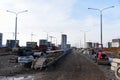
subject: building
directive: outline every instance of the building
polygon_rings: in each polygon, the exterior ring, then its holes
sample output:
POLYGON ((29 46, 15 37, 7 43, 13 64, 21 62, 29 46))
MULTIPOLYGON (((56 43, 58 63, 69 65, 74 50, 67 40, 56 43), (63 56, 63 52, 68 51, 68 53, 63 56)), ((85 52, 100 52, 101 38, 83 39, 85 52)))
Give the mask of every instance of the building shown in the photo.
POLYGON ((26 46, 28 47, 35 48, 37 46, 37 42, 26 42, 26 46))
POLYGON ((50 42, 47 43, 48 49, 51 49, 52 47, 52 43, 50 42))
POLYGON ((62 33, 61 44, 61 49, 65 49, 67 47, 66 43, 67 45, 67 35, 63 34, 62 33))
POLYGON ((0 33, 0 49, 2 47, 2 43, 3 35, 4 34, 0 33))
POLYGON ((66 45, 68 49, 71 48, 71 44, 66 44, 66 45))
POLYGON ((48 43, 46 39, 40 39, 39 41, 39 45, 46 45, 47 47, 48 43))
POLYGON ((120 47, 120 39, 112 39, 112 47, 120 47))
POLYGON ((86 48, 92 48, 93 45, 92 42, 86 42, 85 47, 86 48))
MULTIPOLYGON (((15 47, 15 40, 7 40, 6 45, 7 48, 11 48, 15 47)), ((19 40, 16 40, 17 45, 19 46, 19 40)))
POLYGON ((111 48, 112 46, 112 42, 108 42, 108 48, 111 48))
POLYGON ((48 50, 48 43, 46 39, 40 39, 39 42, 39 47, 40 51, 42 51, 43 52, 48 50))
POLYGON ((59 43, 58 47, 61 48, 61 45, 59 43))
POLYGON ((92 47, 94 48, 98 48, 99 47, 99 43, 92 43, 92 47))

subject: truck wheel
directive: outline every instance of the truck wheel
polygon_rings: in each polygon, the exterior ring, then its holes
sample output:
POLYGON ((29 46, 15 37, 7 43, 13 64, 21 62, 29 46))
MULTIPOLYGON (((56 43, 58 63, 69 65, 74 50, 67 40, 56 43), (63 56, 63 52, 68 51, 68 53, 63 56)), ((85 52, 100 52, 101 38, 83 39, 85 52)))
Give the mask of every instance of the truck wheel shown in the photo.
POLYGON ((116 76, 118 80, 120 80, 120 64, 115 70, 115 76, 116 76))

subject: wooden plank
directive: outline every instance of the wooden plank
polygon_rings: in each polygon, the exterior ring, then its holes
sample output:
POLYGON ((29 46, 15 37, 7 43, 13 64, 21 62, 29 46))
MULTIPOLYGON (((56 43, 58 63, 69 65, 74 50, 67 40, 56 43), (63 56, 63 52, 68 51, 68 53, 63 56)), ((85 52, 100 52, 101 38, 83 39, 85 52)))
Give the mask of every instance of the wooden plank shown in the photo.
POLYGON ((43 63, 45 62, 46 58, 42 57, 44 58, 41 57, 39 58, 38 58, 34 65, 34 69, 41 68, 43 67, 43 63))

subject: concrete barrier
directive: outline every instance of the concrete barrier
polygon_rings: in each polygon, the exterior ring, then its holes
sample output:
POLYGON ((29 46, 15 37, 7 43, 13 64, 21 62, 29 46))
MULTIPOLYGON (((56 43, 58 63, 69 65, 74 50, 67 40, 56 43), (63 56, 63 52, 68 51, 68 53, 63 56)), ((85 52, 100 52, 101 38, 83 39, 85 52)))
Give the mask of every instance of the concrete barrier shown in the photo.
POLYGON ((68 54, 71 53, 71 49, 66 49, 68 50, 59 50, 47 51, 48 54, 46 58, 44 57, 40 57, 34 61, 33 60, 31 68, 36 69, 40 69, 45 68, 55 63, 61 59, 68 54))
POLYGON ((118 80, 120 80, 120 59, 116 58, 113 58, 111 64, 111 70, 115 72, 115 75, 118 80))

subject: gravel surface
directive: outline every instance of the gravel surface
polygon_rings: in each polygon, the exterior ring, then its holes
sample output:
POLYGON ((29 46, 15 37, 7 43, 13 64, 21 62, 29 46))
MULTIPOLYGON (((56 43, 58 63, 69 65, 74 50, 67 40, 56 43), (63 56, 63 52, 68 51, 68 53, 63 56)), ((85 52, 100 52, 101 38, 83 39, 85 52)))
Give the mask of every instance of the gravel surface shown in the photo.
MULTIPOLYGON (((117 78, 115 76, 115 72, 111 70, 111 66, 109 65, 104 65, 106 64, 102 65, 97 65, 99 64, 95 63, 94 59, 93 61, 88 54, 83 55, 90 61, 98 67, 100 68, 100 71, 101 69, 104 73, 108 80, 117 80, 117 78)), ((112 55, 109 57, 114 57, 112 55)))
MULTIPOLYGON (((76 50, 73 50, 73 52, 64 57, 65 58, 59 61, 55 64, 53 66, 49 67, 45 70, 41 71, 40 70, 36 71, 30 70, 32 71, 25 72, 25 74, 21 74, 17 75, 16 73, 16 76, 33 76, 33 78, 34 76, 34 80, 118 80, 112 77, 116 77, 112 74, 114 73, 109 72, 112 70, 110 70, 110 66, 106 66, 98 65, 92 61, 91 62, 90 58, 86 57, 87 56, 82 54, 76 50), (109 73, 106 73, 107 72, 109 73)), ((29 80, 33 80, 33 79, 29 79, 29 80)))
POLYGON ((105 78, 103 71, 100 70, 98 66, 93 63, 85 57, 79 53, 75 51, 71 52, 73 53, 67 55, 65 58, 66 59, 64 59, 59 62, 54 66, 53 66, 47 70, 47 71, 35 74, 34 73, 35 79, 36 80, 108 80, 106 76, 105 78))

